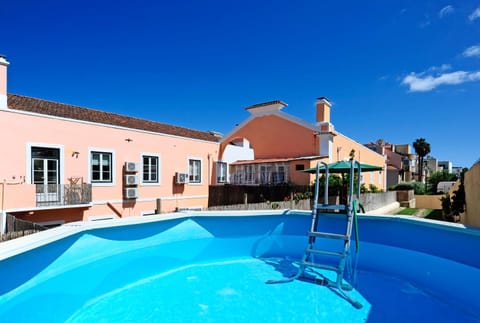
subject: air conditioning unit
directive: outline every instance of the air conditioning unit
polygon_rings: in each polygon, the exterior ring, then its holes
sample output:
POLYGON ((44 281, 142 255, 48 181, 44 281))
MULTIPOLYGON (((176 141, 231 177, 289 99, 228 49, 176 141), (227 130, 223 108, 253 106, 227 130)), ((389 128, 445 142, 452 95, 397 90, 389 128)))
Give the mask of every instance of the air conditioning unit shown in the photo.
POLYGON ((177 172, 175 176, 176 182, 178 184, 184 184, 189 182, 189 175, 187 173, 183 173, 177 172))
POLYGON ((138 172, 139 168, 138 163, 132 162, 125 162, 125 172, 138 172))
POLYGON ((136 175, 125 175, 124 178, 124 183, 126 186, 133 185, 138 185, 139 183, 139 177, 136 175))
POLYGON ((124 195, 126 199, 131 199, 138 198, 139 192, 138 188, 125 188, 124 191, 124 195))

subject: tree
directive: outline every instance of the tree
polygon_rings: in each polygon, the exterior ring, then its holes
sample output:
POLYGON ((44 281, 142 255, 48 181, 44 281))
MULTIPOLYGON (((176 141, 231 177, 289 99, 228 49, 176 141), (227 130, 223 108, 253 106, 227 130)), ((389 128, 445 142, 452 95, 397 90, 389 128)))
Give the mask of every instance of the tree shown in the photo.
POLYGON ((423 173, 424 161, 424 157, 430 153, 430 144, 423 138, 418 138, 413 144, 415 151, 419 158, 419 179, 422 183, 423 181, 423 173))
POLYGON ((458 216, 465 211, 466 200, 464 182, 464 177, 465 173, 468 169, 464 168, 461 173, 460 178, 460 184, 458 190, 457 190, 453 192, 451 209, 452 207, 452 212, 454 216, 458 216))
POLYGON ((440 171, 433 173, 428 179, 428 185, 429 183, 428 189, 428 193, 435 194, 437 193, 437 187, 439 182, 444 181, 455 181, 457 180, 457 176, 456 174, 452 174, 444 171, 440 171))
POLYGON ((452 218, 451 214, 452 212, 452 204, 451 199, 448 193, 446 195, 440 198, 442 209, 443 219, 446 220, 450 221, 452 218))

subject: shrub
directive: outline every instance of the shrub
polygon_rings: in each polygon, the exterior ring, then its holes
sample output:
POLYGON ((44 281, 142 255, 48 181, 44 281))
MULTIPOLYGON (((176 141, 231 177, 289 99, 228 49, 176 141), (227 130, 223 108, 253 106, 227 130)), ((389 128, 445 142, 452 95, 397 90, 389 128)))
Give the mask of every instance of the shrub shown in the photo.
POLYGON ((419 182, 404 182, 393 186, 389 188, 390 191, 405 190, 414 190, 415 194, 420 195, 425 194, 425 188, 423 183, 419 182))
POLYGON ((376 186, 377 185, 371 184, 370 183, 369 188, 370 192, 374 193, 378 193, 383 191, 376 186))

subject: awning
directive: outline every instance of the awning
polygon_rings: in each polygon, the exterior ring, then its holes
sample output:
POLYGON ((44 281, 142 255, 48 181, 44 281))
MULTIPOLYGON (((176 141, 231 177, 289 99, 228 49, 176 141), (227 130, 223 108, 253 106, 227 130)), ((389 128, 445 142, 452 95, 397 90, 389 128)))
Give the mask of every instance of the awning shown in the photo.
MULTIPOLYGON (((351 161, 340 161, 334 163, 328 164, 328 169, 329 173, 345 173, 350 171, 351 167, 351 161)), ((360 163, 360 167, 362 172, 366 172, 379 171, 384 169, 382 167, 360 163)), ((303 172, 316 173, 316 167, 303 170, 303 172)), ((319 167, 319 172, 324 173, 326 168, 324 164, 319 167)), ((358 162, 355 162, 354 165, 355 170, 358 170, 358 162)))

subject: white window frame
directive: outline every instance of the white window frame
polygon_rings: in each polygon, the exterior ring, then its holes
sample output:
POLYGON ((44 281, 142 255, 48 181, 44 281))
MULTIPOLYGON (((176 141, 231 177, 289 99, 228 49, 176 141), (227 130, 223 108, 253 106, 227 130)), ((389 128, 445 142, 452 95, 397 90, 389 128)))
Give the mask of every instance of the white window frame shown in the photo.
POLYGON ((227 162, 221 161, 217 161, 216 164, 216 173, 217 183, 227 183, 227 169, 228 165, 227 162), (223 177, 223 181, 222 179, 223 177))
POLYGON ((116 184, 116 160, 115 151, 110 149, 96 148, 89 148, 88 153, 88 182, 92 184, 92 186, 115 186, 116 184), (100 153, 111 154, 111 180, 110 182, 100 181, 93 181, 92 178, 92 153, 100 153))
POLYGON ((249 164, 243 167, 245 175, 245 179, 244 180, 246 184, 254 184, 257 182, 256 178, 258 175, 258 171, 256 167, 253 166, 255 165, 249 164))
POLYGON ((32 147, 36 147, 49 148, 58 149, 60 150, 59 154, 60 154, 59 164, 60 170, 58 174, 59 176, 59 184, 65 184, 64 177, 65 179, 64 170, 65 166, 64 149, 64 145, 56 145, 41 143, 34 143, 30 142, 26 144, 26 168, 25 179, 26 183, 32 183, 32 160, 31 153, 32 147))
POLYGON ((286 183, 287 181, 287 166, 283 164, 278 164, 276 165, 275 166, 275 172, 272 172, 271 177, 271 182, 274 184, 286 183), (282 180, 280 180, 280 173, 282 176, 282 180))
POLYGON ((141 174, 138 176, 141 176, 141 182, 143 186, 157 186, 161 185, 161 159, 159 154, 151 153, 141 153, 141 174), (155 181, 145 181, 144 178, 144 157, 149 157, 158 159, 157 160, 157 180, 155 181))
POLYGON ((260 170, 259 175, 260 175, 259 179, 259 183, 262 184, 271 184, 273 183, 272 178, 272 172, 274 168, 272 164, 261 164, 259 168, 260 170))
POLYGON ((187 163, 187 167, 189 178, 189 184, 192 185, 199 185, 203 184, 203 174, 202 170, 203 166, 203 162, 201 158, 195 157, 189 157, 187 163), (195 172, 195 170, 199 171, 198 177, 199 175, 199 179, 200 180, 196 181, 191 178, 197 174, 191 174, 190 163, 192 161, 198 161, 200 165, 198 168, 194 168, 193 172, 195 172))

